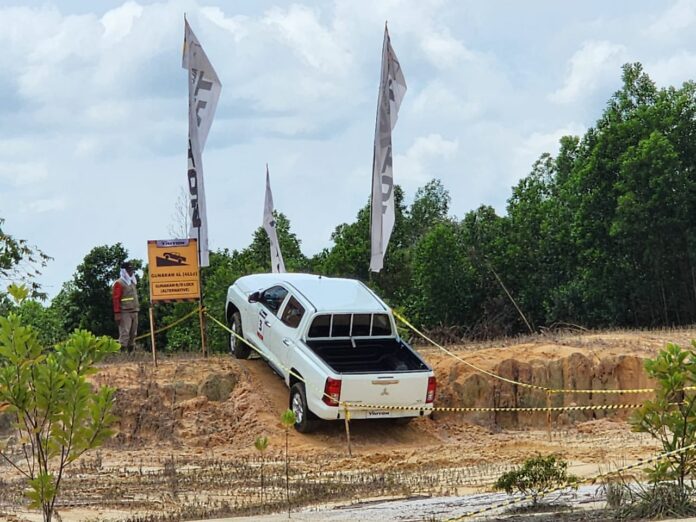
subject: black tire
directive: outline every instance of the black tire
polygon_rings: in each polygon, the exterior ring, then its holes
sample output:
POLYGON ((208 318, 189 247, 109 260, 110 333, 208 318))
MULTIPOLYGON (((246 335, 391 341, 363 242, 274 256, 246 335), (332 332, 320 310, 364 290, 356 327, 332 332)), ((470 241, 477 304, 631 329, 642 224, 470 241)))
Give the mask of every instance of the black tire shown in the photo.
POLYGON ((309 409, 307 405, 305 387, 303 383, 299 382, 291 386, 290 394, 289 407, 295 414, 296 421, 294 425, 295 429, 301 433, 308 433, 316 429, 318 423, 318 419, 309 409))
MULTIPOLYGON (((230 352, 238 359, 248 359, 251 351, 250 347, 236 336, 230 332, 230 352)), ((238 335, 243 336, 241 316, 239 312, 234 312, 229 322, 230 326, 230 329, 238 335)))

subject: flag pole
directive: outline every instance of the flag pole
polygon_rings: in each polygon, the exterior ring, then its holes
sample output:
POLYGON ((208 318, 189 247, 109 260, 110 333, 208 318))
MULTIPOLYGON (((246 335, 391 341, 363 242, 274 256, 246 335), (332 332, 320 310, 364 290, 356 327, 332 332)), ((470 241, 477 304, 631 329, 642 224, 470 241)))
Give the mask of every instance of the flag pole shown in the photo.
POLYGON ((203 356, 207 358, 207 350, 205 329, 206 323, 205 324, 204 308, 203 291, 202 278, 201 255, 200 225, 197 228, 198 267, 199 289, 199 319, 200 329, 201 345, 203 356))

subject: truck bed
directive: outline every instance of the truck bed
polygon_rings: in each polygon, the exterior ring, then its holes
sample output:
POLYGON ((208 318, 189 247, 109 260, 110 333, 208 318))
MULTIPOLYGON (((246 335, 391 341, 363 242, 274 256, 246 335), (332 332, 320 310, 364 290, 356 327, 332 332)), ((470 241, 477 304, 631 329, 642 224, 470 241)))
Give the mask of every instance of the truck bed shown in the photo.
POLYGON ((421 359, 404 343, 395 339, 354 339, 355 346, 349 339, 309 340, 305 343, 312 351, 337 373, 374 373, 416 371, 424 371, 429 369, 421 359))

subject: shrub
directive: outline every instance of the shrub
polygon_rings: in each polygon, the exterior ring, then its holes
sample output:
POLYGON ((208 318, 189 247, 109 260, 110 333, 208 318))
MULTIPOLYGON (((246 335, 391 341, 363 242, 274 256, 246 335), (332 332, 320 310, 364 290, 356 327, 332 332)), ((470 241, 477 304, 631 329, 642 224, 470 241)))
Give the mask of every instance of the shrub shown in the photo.
POLYGON ((532 497, 533 506, 537 506, 539 498, 552 489, 565 486, 577 488, 578 478, 567 473, 567 463, 554 455, 544 456, 539 455, 524 461, 522 466, 514 470, 505 473, 499 477, 494 486, 498 490, 502 490, 509 494, 513 494, 516 491, 532 497))

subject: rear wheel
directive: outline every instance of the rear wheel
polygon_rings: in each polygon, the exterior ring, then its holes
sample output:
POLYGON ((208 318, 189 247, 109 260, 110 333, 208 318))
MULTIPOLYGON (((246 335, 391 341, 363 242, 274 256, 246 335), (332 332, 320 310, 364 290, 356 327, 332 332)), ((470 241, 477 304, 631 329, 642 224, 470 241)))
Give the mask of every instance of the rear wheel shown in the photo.
POLYGON ((246 359, 249 357, 251 349, 247 344, 240 340, 238 336, 243 336, 242 327, 241 316, 239 312, 235 312, 230 319, 230 328, 233 333, 230 333, 230 352, 238 359, 246 359))
POLYGON ((309 411, 307 404, 305 388, 304 383, 298 382, 291 387, 290 394, 290 408, 295 415, 295 428, 298 432, 305 433, 313 431, 316 427, 318 423, 317 417, 309 411))

